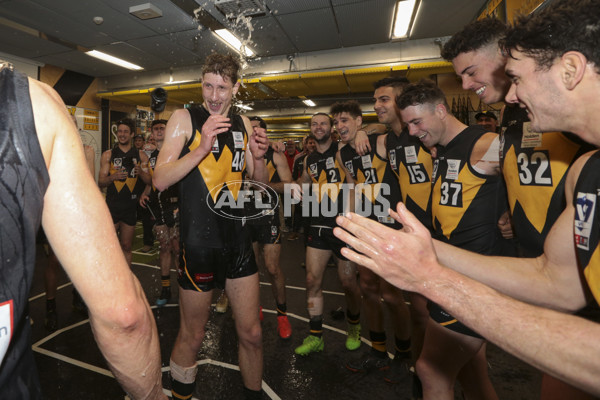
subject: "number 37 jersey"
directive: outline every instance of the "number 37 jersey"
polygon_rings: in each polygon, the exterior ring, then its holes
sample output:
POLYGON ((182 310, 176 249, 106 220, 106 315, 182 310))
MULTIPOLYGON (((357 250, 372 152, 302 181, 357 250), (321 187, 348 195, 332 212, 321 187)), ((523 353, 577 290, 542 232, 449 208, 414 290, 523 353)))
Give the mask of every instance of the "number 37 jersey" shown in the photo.
POLYGON ((593 148, 582 142, 572 134, 557 132, 540 133, 531 131, 530 124, 525 109, 506 106, 500 137, 501 150, 500 155, 503 174, 506 184, 513 228, 525 256, 537 256, 543 253, 543 243, 548 232, 565 207, 564 186, 567 173, 571 165, 579 156, 593 148))

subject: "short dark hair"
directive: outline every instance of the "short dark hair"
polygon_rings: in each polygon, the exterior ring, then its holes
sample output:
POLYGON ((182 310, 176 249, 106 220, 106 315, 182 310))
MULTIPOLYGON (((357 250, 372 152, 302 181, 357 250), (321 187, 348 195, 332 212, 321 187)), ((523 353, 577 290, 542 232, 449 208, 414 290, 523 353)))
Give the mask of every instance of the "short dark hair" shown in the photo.
POLYGON ((163 119, 156 119, 158 120, 153 120, 151 124, 151 129, 156 125, 162 124, 166 125, 167 124, 167 120, 163 119))
POLYGON ((343 102, 337 102, 332 105, 330 109, 330 115, 334 116, 341 113, 345 112, 349 114, 355 118, 360 116, 362 118, 362 111, 360 106, 358 102, 354 100, 351 100, 343 102))
POLYGON ((136 124, 134 120, 130 118, 125 118, 118 121, 117 122, 117 128, 119 124, 120 125, 125 125, 129 127, 131 135, 136 133, 136 124))
POLYGON ((499 40, 503 38, 507 30, 507 25, 498 19, 493 17, 486 17, 486 18, 472 22, 467 25, 460 31, 452 36, 444 45, 441 51, 441 57, 450 62, 460 54, 476 50, 494 43, 497 44, 499 40))
POLYGON ((266 123, 261 117, 257 116, 250 116, 249 119, 251 121, 259 121, 259 126, 264 129, 266 130, 267 129, 267 125, 266 123))
POLYGON ((404 77, 395 77, 386 77, 373 83, 374 89, 377 89, 381 87, 390 87, 403 89, 407 85, 410 83, 408 79, 404 77))
POLYGON ((312 134, 308 134, 305 138, 305 141, 308 142, 308 140, 312 140, 317 141, 316 137, 312 134))
POLYGON ((207 73, 211 73, 222 76, 223 78, 228 77, 231 81, 233 85, 238 81, 239 77, 240 63, 235 57, 229 54, 223 54, 213 53, 207 57, 204 65, 202 69, 202 77, 207 73))
POLYGON ((396 104, 399 109, 402 110, 406 109, 407 107, 425 104, 433 104, 431 105, 443 104, 447 111, 450 110, 444 93, 433 81, 427 80, 422 80, 416 83, 413 83, 405 87, 402 93, 396 97, 396 104))
POLYGON ((311 116, 311 124, 313 118, 320 115, 328 118, 331 126, 333 126, 333 121, 332 117, 328 114, 323 112, 317 112, 311 116))
POLYGON ((569 0, 555 3, 535 14, 519 17, 513 27, 508 30, 505 38, 501 42, 501 47, 511 57, 511 50, 517 50, 534 59, 538 68, 549 69, 557 58, 570 51, 575 51, 584 55, 589 61, 594 63, 596 72, 600 74, 600 3, 596 0, 569 0))

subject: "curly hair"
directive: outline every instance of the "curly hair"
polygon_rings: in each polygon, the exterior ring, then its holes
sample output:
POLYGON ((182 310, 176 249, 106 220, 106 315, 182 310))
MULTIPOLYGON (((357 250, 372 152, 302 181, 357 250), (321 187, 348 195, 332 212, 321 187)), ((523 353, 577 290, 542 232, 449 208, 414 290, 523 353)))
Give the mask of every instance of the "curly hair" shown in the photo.
POLYGON ((345 112, 349 114, 354 118, 362 116, 362 111, 360 106, 358 102, 354 100, 350 100, 345 102, 337 102, 332 105, 330 109, 330 115, 335 116, 336 114, 340 114, 345 112))
POLYGON ((450 62, 460 54, 476 50, 494 43, 498 43, 499 40, 503 38, 507 30, 507 25, 496 18, 490 17, 475 21, 467 25, 460 31, 452 36, 445 44, 441 52, 441 57, 450 62))
POLYGON ((433 105, 442 104, 448 112, 450 109, 446 99, 446 97, 442 90, 431 80, 421 80, 421 81, 407 85, 401 94, 396 97, 396 104, 399 109, 403 110, 411 106, 429 104, 433 105))
POLYGON ((501 48, 510 56, 512 50, 517 50, 534 59, 539 69, 549 69, 557 58, 570 51, 580 52, 591 62, 595 64, 596 73, 600 73, 600 2, 596 0, 563 0, 549 6, 538 13, 531 15, 519 17, 513 27, 509 29, 505 37, 500 43, 501 48))
POLYGON ((211 73, 222 76, 223 78, 228 77, 234 85, 238 81, 239 77, 240 63, 233 55, 213 53, 207 57, 204 65, 202 69, 202 77, 207 73, 211 73))

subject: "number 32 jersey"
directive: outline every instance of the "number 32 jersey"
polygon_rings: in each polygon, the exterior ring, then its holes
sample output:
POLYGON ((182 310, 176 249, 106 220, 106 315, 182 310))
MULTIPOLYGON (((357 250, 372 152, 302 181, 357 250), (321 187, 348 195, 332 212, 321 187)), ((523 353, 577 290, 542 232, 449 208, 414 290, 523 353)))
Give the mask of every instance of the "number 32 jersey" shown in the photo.
POLYGON ((579 156, 592 149, 590 145, 585 144, 571 134, 559 132, 540 133, 531 131, 528 117, 524 108, 506 106, 500 136, 500 155, 502 170, 506 184, 513 227, 524 256, 537 256, 543 253, 543 243, 550 229, 565 207, 564 186, 567 173, 571 165, 579 156))

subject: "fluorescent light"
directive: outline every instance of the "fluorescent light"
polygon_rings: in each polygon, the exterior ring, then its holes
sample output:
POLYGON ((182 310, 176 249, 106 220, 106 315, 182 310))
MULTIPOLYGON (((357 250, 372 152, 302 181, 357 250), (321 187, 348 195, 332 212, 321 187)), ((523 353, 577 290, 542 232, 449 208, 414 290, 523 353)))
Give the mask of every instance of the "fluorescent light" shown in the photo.
POLYGON ((253 108, 247 105, 239 104, 236 105, 236 106, 241 109, 251 111, 249 110, 253 110, 253 108))
POLYGON ((396 7, 396 11, 394 20, 394 24, 392 34, 392 38, 406 38, 409 30, 414 12, 414 9, 416 4, 416 0, 399 0, 396 7))
POLYGON ((248 57, 251 57, 255 55, 254 53, 248 46, 242 45, 241 41, 228 30, 226 29, 218 29, 213 32, 216 34, 231 47, 240 53, 242 53, 242 46, 243 48, 243 54, 248 57))
POLYGON ((303 103, 308 106, 311 107, 315 107, 316 105, 313 101, 309 99, 305 99, 304 101, 303 99, 303 103))
POLYGON ((132 70, 141 70, 144 68, 137 65, 128 62, 118 58, 96 50, 86 51, 86 54, 91 56, 113 64, 132 70))

